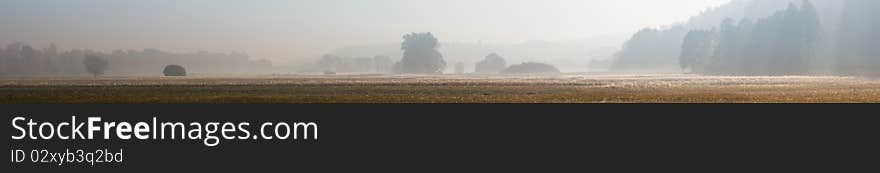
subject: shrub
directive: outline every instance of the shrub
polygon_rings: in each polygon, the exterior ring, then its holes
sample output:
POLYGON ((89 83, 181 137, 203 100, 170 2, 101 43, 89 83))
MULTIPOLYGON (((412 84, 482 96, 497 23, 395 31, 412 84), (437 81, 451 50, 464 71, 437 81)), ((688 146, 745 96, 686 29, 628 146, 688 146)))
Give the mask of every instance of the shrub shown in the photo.
POLYGON ((84 60, 84 64, 86 68, 87 72, 88 72, 93 75, 94 78, 96 78, 100 75, 104 74, 107 68, 109 63, 106 59, 103 59, 95 55, 88 55, 84 60))
POLYGON ((560 72, 557 68, 553 66, 548 64, 531 62, 527 62, 525 63, 520 64, 516 65, 513 65, 502 71, 501 73, 508 74, 541 74, 556 73, 560 73, 560 72))
POLYGON ((179 65, 168 65, 164 68, 163 72, 165 76, 186 76, 187 74, 185 68, 179 65))
POLYGON ((504 70, 507 66, 507 64, 504 58, 499 55, 495 53, 492 53, 484 58, 482 61, 478 62, 475 66, 475 73, 479 73, 490 74, 498 73, 504 70))

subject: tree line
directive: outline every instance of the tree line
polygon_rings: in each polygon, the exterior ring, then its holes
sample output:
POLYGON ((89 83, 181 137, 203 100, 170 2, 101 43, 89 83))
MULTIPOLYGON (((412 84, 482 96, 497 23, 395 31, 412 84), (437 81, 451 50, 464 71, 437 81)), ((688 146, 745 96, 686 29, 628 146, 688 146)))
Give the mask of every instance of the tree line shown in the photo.
POLYGON ((841 74, 856 75, 865 75, 880 76, 880 50, 877 45, 880 45, 880 12, 880 1, 874 0, 844 0, 844 7, 842 15, 841 13, 840 29, 837 42, 836 55, 835 61, 832 61, 834 71, 841 74))
MULTIPOLYGON (((685 38, 692 31, 700 31, 692 33, 689 45, 700 41, 693 37, 710 31, 715 43, 720 41, 721 29, 720 24, 724 23, 728 26, 732 26, 744 30, 749 27, 744 25, 756 25, 760 21, 751 19, 767 20, 781 11, 786 11, 791 3, 803 6, 802 0, 730 0, 732 1, 721 6, 708 9, 698 15, 691 17, 688 21, 659 28, 646 28, 633 35, 631 39, 624 43, 621 50, 612 56, 609 70, 613 72, 679 73, 682 71, 682 53, 700 53, 692 50, 682 50, 685 38), (746 23, 739 23, 745 19, 746 23)), ((816 54, 820 61, 810 63, 814 66, 820 66, 815 69, 810 69, 816 72, 827 72, 832 67, 824 67, 825 64, 831 64, 830 59, 826 58, 834 55, 831 49, 835 46, 838 15, 842 10, 838 7, 843 5, 845 0, 812 0, 811 4, 817 9, 822 22, 819 47, 816 54)), ((737 33, 741 38, 750 33, 737 33)), ((714 51, 702 56, 714 56, 714 51)), ((783 20, 778 15, 774 20, 783 20)), ((762 26, 769 26, 773 24, 765 24, 762 26)), ((773 31, 766 31, 762 33, 775 32, 773 31)), ((718 71, 729 71, 729 69, 718 71)), ((794 20, 785 20, 789 22, 794 20)), ((740 43, 746 42, 741 40, 740 43)))
POLYGON ((340 73, 391 73, 392 71, 393 60, 387 56, 361 57, 343 57, 330 54, 325 54, 317 62, 318 67, 325 73, 331 74, 340 73))
POLYGON ((94 74, 84 65, 87 61, 98 62, 98 60, 107 62, 102 73, 116 75, 152 75, 161 74, 164 67, 171 64, 178 64, 198 73, 213 74, 269 73, 272 68, 272 62, 267 60, 253 60, 245 53, 215 53, 207 52, 185 53, 174 53, 162 51, 157 49, 131 50, 117 50, 110 53, 86 49, 61 50, 54 43, 45 48, 41 49, 22 43, 11 43, 0 49, 0 75, 15 76, 46 75, 75 75, 94 74))
MULTIPOLYGON (((388 56, 376 56, 372 58, 365 57, 361 58, 342 57, 330 54, 322 56, 316 64, 325 74, 348 73, 383 73, 406 74, 442 74, 447 66, 442 53, 436 49, 440 46, 438 39, 430 32, 423 33, 414 33, 404 34, 400 49, 403 53, 402 57, 399 61, 393 62, 388 56)), ((548 64, 530 62, 508 67, 505 58, 495 53, 491 53, 482 60, 476 63, 474 72, 482 74, 515 73, 559 73, 558 69, 548 64)), ((463 62, 458 62, 453 65, 454 73, 459 74, 465 73, 463 62)))
POLYGON ((737 21, 730 19, 724 20, 717 29, 707 30, 691 30, 685 37, 681 45, 680 64, 685 71, 701 74, 726 75, 800 75, 811 74, 814 65, 817 61, 817 48, 821 38, 821 26, 815 6, 809 1, 804 1, 800 7, 790 3, 786 9, 766 18, 755 21, 744 19, 737 21))
POLYGON ((847 75, 880 76, 880 49, 876 48, 880 35, 876 29, 880 24, 880 12, 875 11, 880 8, 880 1, 872 0, 846 0, 836 2, 844 4, 839 17, 830 24, 821 21, 815 5, 809 0, 804 0, 799 7, 793 4, 771 16, 754 21, 747 19, 736 21, 729 19, 722 22, 717 28, 706 30, 691 30, 683 39, 679 60, 682 69, 690 73, 717 75, 847 75), (835 28, 835 31, 827 31, 822 28, 835 28), (827 25, 836 25, 833 27, 822 26, 827 25))

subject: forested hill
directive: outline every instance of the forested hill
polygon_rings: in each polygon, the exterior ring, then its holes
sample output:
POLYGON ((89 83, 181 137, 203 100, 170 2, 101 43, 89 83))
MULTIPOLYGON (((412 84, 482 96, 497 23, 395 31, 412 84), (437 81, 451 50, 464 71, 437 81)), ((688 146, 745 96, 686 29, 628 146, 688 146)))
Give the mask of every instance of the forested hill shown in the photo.
MULTIPOLYGON (((801 5, 803 0, 734 0, 729 3, 715 8, 709 9, 699 15, 692 17, 689 21, 660 28, 646 28, 634 34, 630 40, 624 43, 620 51, 614 55, 611 70, 617 72, 662 73, 682 73, 679 57, 685 36, 692 30, 709 30, 719 27, 721 23, 727 19, 738 21, 745 19, 753 20, 768 17, 786 9, 789 4, 801 5)), ((822 32, 834 32, 838 30, 835 23, 839 23, 838 19, 843 4, 842 0, 812 0, 816 10, 819 15, 818 20, 831 25, 822 25, 822 32)), ((826 37, 833 38, 834 34, 827 34, 826 37)))
POLYGON ((730 19, 724 20, 717 29, 705 30, 692 30, 686 36, 683 42, 680 58, 681 68, 694 73, 720 75, 801 75, 814 73, 819 68, 812 65, 818 65, 821 34, 822 29, 816 8, 811 2, 806 2, 799 6, 791 4, 784 10, 778 12, 771 16, 755 20, 749 19, 744 19, 737 21, 730 19))
POLYGON ((725 20, 718 28, 709 30, 693 30, 688 33, 683 42, 680 63, 682 69, 693 73, 719 75, 845 75, 866 76, 880 76, 880 51, 876 47, 879 35, 876 29, 880 21, 880 13, 874 11, 880 7, 880 2, 873 0, 843 0, 838 2, 842 7, 840 13, 829 15, 835 17, 821 17, 817 7, 810 1, 804 1, 800 6, 793 4, 769 17, 754 20, 744 19, 739 21, 725 20), (822 18, 831 18, 823 22, 822 18))
POLYGON ((874 0, 844 0, 846 2, 841 18, 839 30, 835 44, 833 54, 835 58, 830 61, 834 66, 831 68, 837 73, 843 74, 880 76, 880 49, 876 46, 880 44, 880 34, 877 29, 880 24, 880 1, 874 0))

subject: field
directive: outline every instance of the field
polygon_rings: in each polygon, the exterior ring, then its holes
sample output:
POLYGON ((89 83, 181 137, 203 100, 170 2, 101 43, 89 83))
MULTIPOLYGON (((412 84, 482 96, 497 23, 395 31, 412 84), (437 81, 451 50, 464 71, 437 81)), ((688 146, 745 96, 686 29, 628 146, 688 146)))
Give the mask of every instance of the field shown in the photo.
POLYGON ((828 103, 847 103, 880 102, 880 80, 854 77, 797 76, 779 77, 728 77, 685 75, 622 75, 566 74, 562 75, 521 76, 487 75, 436 75, 432 76, 400 75, 335 75, 331 76, 313 75, 218 77, 190 77, 176 78, 154 77, 104 77, 97 79, 82 77, 56 78, 0 78, 0 103, 828 103))

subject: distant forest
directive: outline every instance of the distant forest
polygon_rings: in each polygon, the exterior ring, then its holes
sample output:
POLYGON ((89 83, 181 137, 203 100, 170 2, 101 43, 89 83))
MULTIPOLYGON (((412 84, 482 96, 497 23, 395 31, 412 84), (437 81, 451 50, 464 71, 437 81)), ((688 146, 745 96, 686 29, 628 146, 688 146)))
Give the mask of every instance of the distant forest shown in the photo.
POLYGON ((657 72, 670 73, 685 72, 701 74, 723 75, 880 75, 880 50, 875 48, 879 39, 880 35, 875 29, 880 25, 880 13, 874 9, 880 9, 880 1, 872 0, 813 0, 791 1, 735 0, 729 4, 709 10, 686 23, 658 29, 654 28, 645 29, 635 34, 614 57, 611 69, 617 72, 657 72))
POLYGON ((691 30, 684 39, 681 51, 680 62, 682 68, 693 73, 725 75, 799 75, 810 74, 811 69, 817 69, 812 64, 818 61, 816 55, 820 37, 821 26, 816 9, 811 2, 805 1, 800 8, 791 3, 786 10, 779 12, 772 16, 754 21, 750 19, 743 19, 737 22, 732 19, 724 20, 718 29, 708 30, 691 30))
POLYGON ((252 60, 246 53, 214 53, 208 52, 186 53, 174 53, 162 51, 157 49, 131 50, 119 50, 109 53, 85 49, 61 50, 54 44, 42 49, 37 48, 21 43, 12 43, 0 49, 0 75, 15 76, 50 75, 88 75, 84 62, 87 56, 96 56, 108 62, 105 74, 110 75, 161 75, 165 66, 174 64, 183 66, 192 73, 201 74, 233 74, 266 73, 271 72, 273 62, 266 60, 252 60))

